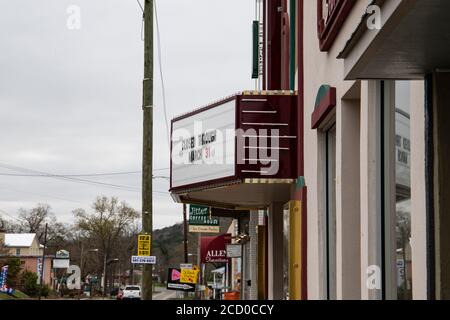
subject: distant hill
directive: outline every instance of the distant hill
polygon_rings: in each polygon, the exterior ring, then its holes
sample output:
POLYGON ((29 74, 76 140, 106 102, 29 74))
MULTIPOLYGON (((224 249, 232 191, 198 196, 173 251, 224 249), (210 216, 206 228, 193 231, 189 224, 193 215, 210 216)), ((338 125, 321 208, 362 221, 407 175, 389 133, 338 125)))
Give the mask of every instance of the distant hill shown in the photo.
MULTIPOLYGON (((155 273, 159 273, 161 278, 165 280, 167 276, 167 269, 170 267, 179 267, 180 263, 184 263, 183 223, 179 223, 172 226, 153 231, 152 248, 152 255, 157 256, 157 265, 155 273)), ((219 235, 217 234, 208 234, 204 233, 200 234, 196 233, 188 233, 188 253, 194 254, 193 256, 189 256, 189 263, 197 264, 198 239, 199 235, 203 236, 212 235, 219 235)), ((226 233, 232 221, 232 218, 220 218, 220 234, 226 233)))

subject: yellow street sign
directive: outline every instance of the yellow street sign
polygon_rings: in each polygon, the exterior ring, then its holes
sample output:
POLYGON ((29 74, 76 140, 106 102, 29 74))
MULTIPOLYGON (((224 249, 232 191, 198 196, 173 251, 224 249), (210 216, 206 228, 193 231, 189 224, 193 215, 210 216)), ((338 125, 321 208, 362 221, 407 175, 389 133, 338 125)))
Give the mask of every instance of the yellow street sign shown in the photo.
POLYGON ((138 235, 138 256, 151 256, 151 235, 150 235, 144 234, 146 235, 138 235))
POLYGON ((197 283, 198 279, 198 275, 200 271, 200 270, 197 266, 193 266, 193 268, 191 269, 181 269, 180 282, 180 283, 195 284, 197 283))

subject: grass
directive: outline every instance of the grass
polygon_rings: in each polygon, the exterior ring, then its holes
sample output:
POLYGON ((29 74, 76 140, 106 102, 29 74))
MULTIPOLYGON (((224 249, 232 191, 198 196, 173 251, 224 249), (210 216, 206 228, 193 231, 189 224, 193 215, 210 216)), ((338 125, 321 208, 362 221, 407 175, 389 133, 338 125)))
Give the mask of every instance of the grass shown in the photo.
POLYGON ((0 292, 0 300, 15 300, 15 298, 14 297, 7 294, 3 293, 0 292))
POLYGON ((15 290, 13 294, 11 295, 5 293, 1 293, 0 291, 0 300, 10 300, 21 299, 25 299, 29 298, 29 296, 22 292, 18 290, 15 290))
POLYGON ((25 299, 30 298, 29 296, 22 292, 18 290, 15 290, 12 296, 15 298, 20 299, 25 299))

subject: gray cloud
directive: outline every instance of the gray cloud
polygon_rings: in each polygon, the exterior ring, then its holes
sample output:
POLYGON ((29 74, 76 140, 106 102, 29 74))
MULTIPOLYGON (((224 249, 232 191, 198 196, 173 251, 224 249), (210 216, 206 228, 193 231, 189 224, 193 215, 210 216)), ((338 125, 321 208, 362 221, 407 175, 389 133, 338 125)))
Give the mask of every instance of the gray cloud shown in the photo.
MULTIPOLYGON (((141 39, 141 12, 135 0, 24 0, 19 3, 15 1, 4 1, 0 18, 0 162, 51 173, 68 174, 140 170, 142 137, 141 84, 143 72, 143 43, 141 39), (66 27, 67 7, 73 4, 81 8, 81 30, 70 30, 66 27)), ((254 2, 238 0, 157 0, 160 23, 168 112, 169 118, 216 99, 254 86, 250 78, 251 56, 251 23, 254 11, 254 2)), ((88 209, 93 199, 100 194, 117 196, 140 210, 141 204, 141 193, 75 183, 48 178, 0 176, 0 208, 14 216, 20 207, 31 207, 39 202, 49 203, 62 221, 71 221, 71 210, 80 207, 88 209)), ((155 62, 155 168, 169 168, 169 149, 166 141, 158 66, 155 62)), ((155 228, 173 224, 181 220, 181 206, 174 203, 168 195, 154 194, 155 228)), ((122 176, 86 178, 103 182, 140 188, 141 180, 139 173, 122 176)), ((162 179, 154 181, 154 190, 167 191, 169 183, 162 179)), ((0 167, 0 174, 15 172, 0 167)), ((170 175, 166 169, 157 175, 170 175)))

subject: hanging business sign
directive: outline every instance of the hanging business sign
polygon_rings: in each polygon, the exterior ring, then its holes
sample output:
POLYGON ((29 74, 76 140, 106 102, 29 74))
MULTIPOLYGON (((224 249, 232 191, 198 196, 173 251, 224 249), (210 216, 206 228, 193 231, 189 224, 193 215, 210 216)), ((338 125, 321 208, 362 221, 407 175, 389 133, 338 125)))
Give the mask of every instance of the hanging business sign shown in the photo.
POLYGON ((70 255, 69 251, 65 250, 58 250, 55 255, 55 259, 53 259, 53 268, 56 269, 65 269, 69 268, 70 264, 70 255))
POLYGON ((70 264, 70 259, 60 259, 56 258, 58 259, 53 259, 53 268, 56 269, 65 269, 69 268, 70 264))
POLYGON ((205 206, 190 205, 189 210, 189 231, 192 232, 216 233, 220 233, 220 221, 218 217, 212 217, 211 214, 210 208, 205 206))
POLYGON ((240 244, 228 244, 226 247, 226 254, 228 258, 238 258, 242 256, 242 245, 240 244))
POLYGON ((151 255, 151 235, 147 234, 140 234, 142 235, 138 235, 138 256, 147 257, 151 255))
POLYGON ((181 278, 181 269, 173 268, 169 268, 168 271, 167 286, 167 290, 181 291, 186 292, 195 292, 196 286, 195 284, 183 283, 180 282, 181 278))
POLYGON ((69 259, 70 257, 70 255, 69 251, 65 250, 59 250, 58 252, 57 250, 55 257, 58 259, 69 259))
POLYGON ((227 256, 226 246, 231 243, 231 234, 225 234, 220 236, 210 237, 202 237, 201 240, 201 251, 200 249, 201 261, 203 263, 228 263, 229 259, 227 256))

